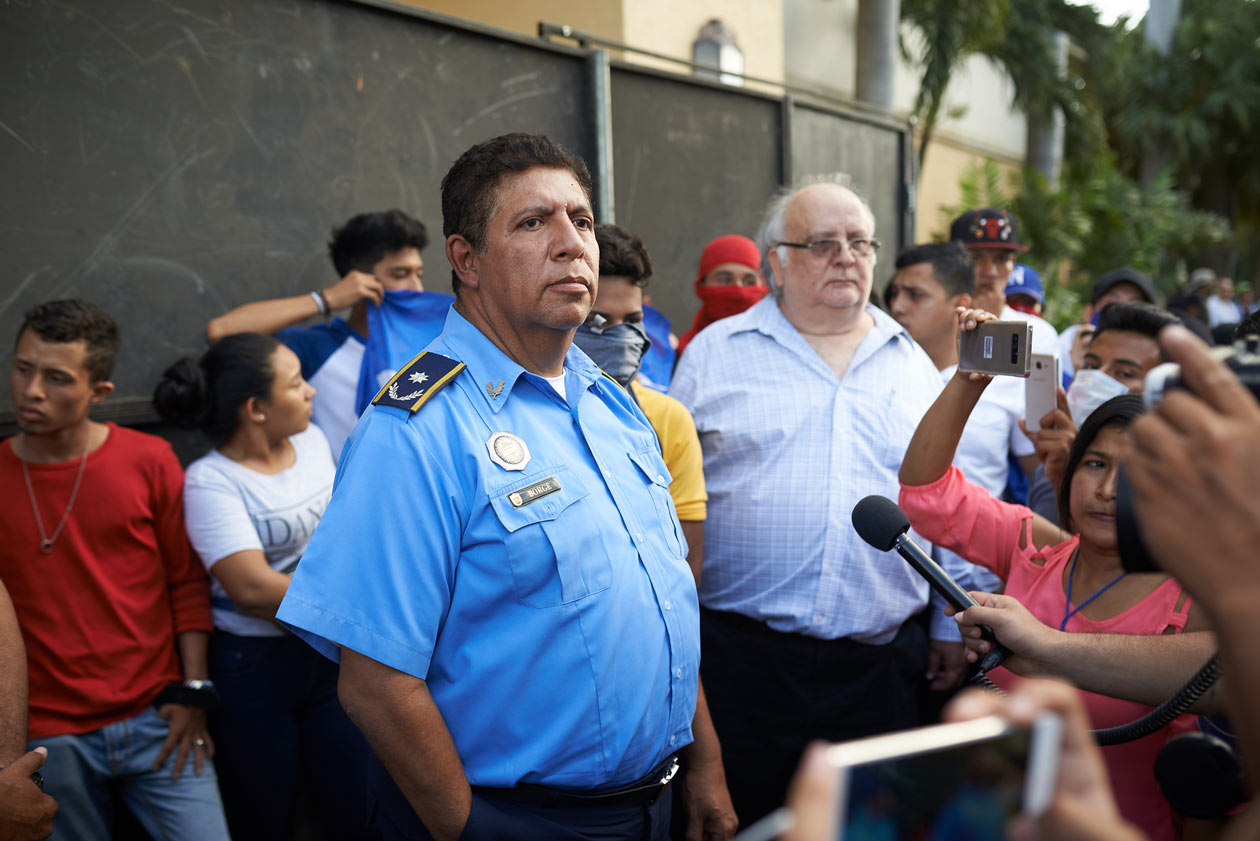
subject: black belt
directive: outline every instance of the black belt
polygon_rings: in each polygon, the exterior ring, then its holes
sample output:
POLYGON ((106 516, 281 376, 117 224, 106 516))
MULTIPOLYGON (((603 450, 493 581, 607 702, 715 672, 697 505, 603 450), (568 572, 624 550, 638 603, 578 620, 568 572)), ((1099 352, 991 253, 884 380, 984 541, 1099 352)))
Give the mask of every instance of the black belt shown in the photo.
POLYGON ((680 767, 678 755, 671 755, 644 777, 623 787, 607 790, 558 789, 534 784, 520 784, 513 788, 471 787, 474 794, 511 802, 548 807, 576 807, 599 808, 634 805, 650 805, 656 802, 670 786, 680 767))

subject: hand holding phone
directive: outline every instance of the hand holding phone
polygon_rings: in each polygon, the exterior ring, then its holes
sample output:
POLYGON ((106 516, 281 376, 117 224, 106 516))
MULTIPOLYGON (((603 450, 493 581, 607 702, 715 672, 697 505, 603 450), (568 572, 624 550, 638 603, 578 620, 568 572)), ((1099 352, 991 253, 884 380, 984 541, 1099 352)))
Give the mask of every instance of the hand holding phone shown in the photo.
POLYGON ((1046 809, 1053 795, 1061 728, 1060 717, 1050 712, 1018 727, 999 715, 911 730, 831 746, 826 756, 836 770, 838 790, 835 833, 828 836, 837 840, 876 837, 903 839, 927 837, 963 837, 977 841, 1002 841, 1006 824, 1016 814, 1037 815, 1046 809))
POLYGON ((1008 321, 987 320, 976 323, 974 329, 966 329, 965 324, 959 334, 958 371, 966 373, 1028 377, 1030 373, 1030 353, 1032 337, 1032 324, 1022 321, 1008 321))
POLYGON ((1031 366, 1030 374, 1025 384, 1025 404, 1024 427, 1026 434, 1039 433, 1041 419, 1057 407, 1057 392, 1060 382, 1058 358, 1053 354, 1030 354, 1031 366))
POLYGON ((1022 815, 1015 818, 1011 836, 1047 838, 1095 838, 1110 841, 1141 841, 1146 836, 1120 816, 1101 751, 1090 729, 1090 721, 1079 691, 1064 681, 1053 679, 1023 679, 1011 686, 1006 696, 980 690, 969 690, 958 695, 943 711, 945 721, 960 722, 999 714, 1017 726, 1028 726, 1046 712, 1057 714, 1061 722, 1058 756, 1047 808, 1038 816, 1022 815))

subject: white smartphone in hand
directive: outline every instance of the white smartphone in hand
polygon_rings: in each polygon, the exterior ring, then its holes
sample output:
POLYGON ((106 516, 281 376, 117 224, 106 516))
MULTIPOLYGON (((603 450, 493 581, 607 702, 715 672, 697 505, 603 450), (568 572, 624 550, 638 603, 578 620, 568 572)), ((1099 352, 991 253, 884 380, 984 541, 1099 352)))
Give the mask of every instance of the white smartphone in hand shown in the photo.
POLYGON ((1003 841, 1006 823, 1017 814, 1038 815, 1050 805, 1056 782, 1063 722, 1057 715, 1047 713, 1037 719, 1032 728, 1021 729, 996 716, 899 732, 831 746, 827 755, 838 776, 836 831, 826 837, 837 839, 880 839, 965 838, 974 841, 1003 841))
POLYGON ((1030 360, 1030 374, 1025 383, 1025 429, 1031 433, 1040 432, 1040 420, 1057 406, 1057 391, 1060 385, 1059 361, 1058 357, 1050 354, 1039 354, 1033 353, 1030 360))

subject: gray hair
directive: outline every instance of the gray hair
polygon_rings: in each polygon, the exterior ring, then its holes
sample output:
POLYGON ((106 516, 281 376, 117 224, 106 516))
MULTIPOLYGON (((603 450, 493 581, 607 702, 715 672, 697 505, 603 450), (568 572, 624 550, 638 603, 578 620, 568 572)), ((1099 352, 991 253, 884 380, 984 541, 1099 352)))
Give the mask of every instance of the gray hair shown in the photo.
MULTIPOLYGON (((854 185, 852 177, 846 173, 836 173, 805 176, 789 187, 782 187, 774 193, 768 203, 755 240, 762 255, 762 270, 767 283, 776 296, 780 293, 780 288, 773 278, 773 272, 768 259, 770 250, 784 240, 784 221, 787 208, 793 198, 805 188, 820 184, 832 184, 846 189, 856 197, 869 223, 870 235, 874 237, 876 222, 875 217, 866 198, 854 185)), ((780 263, 786 266, 790 261, 790 248, 780 246, 777 250, 780 263)))

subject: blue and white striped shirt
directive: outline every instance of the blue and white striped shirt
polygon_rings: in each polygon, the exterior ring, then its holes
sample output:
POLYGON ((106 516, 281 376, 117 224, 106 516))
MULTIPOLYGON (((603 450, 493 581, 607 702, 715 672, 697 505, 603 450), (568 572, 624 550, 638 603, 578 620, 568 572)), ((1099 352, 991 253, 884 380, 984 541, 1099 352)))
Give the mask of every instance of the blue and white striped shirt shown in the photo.
MULTIPOLYGON (((847 637, 870 643, 889 642, 904 621, 928 603, 928 585, 899 556, 872 548, 854 532, 851 509, 868 494, 898 497, 897 472, 916 425, 941 390, 940 375, 926 354, 894 320, 873 306, 866 308, 875 322, 840 380, 784 316, 773 298, 766 298, 744 313, 711 324, 686 348, 669 391, 693 413, 701 440, 709 501, 700 601, 708 609, 737 612, 765 622, 773 629, 829 639, 847 637)), ((926 552, 931 546, 911 533, 926 552)))

